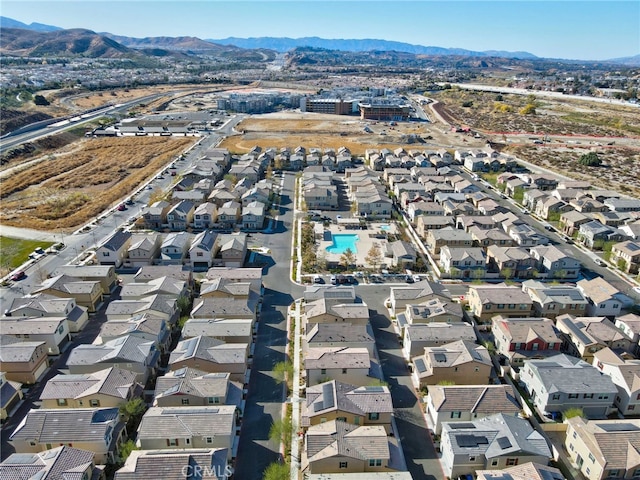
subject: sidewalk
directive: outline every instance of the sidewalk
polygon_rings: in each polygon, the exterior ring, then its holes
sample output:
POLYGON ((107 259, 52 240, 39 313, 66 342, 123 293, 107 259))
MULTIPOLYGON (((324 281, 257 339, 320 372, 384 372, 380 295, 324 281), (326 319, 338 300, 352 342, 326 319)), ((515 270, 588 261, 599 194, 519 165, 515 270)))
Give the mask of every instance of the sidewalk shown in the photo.
POLYGON ((300 396, 300 371, 301 363, 300 359, 301 339, 301 320, 300 315, 301 303, 301 299, 296 299, 294 315, 295 322, 294 337, 293 379, 293 384, 291 400, 292 408, 291 456, 291 460, 290 464, 291 468, 290 475, 291 480, 298 480, 301 472, 301 461, 300 442, 301 438, 298 433, 300 429, 300 405, 303 400, 300 396))

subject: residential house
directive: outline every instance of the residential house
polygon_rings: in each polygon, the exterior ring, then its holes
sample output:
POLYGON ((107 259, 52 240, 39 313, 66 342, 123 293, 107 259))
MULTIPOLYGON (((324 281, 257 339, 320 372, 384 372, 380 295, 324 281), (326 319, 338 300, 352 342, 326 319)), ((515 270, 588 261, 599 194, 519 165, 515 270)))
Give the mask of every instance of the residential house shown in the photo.
POLYGON ((208 319, 247 319, 256 320, 256 297, 252 295, 251 297, 237 296, 209 296, 196 298, 190 316, 193 318, 208 319))
POLYGON ((531 256, 538 262, 538 270, 539 274, 544 275, 548 278, 558 278, 564 280, 570 280, 577 279, 580 272, 581 266, 580 261, 572 257, 552 244, 551 246, 538 246, 530 249, 531 256))
POLYGON ((578 233, 578 240, 582 242, 586 246, 591 249, 597 248, 601 248, 605 242, 614 241, 621 242, 625 240, 624 234, 618 230, 618 229, 606 226, 595 220, 590 221, 580 225, 578 233))
POLYGON ((218 234, 210 230, 206 230, 194 236, 189 249, 189 257, 193 271, 207 271, 213 264, 216 253, 216 242, 218 234))
POLYGON ((186 282, 189 287, 193 287, 193 275, 192 271, 181 266, 171 265, 150 265, 141 267, 134 275, 134 280, 137 282, 145 282, 162 277, 168 277, 186 282))
POLYGON ((94 460, 94 453, 92 452, 62 445, 42 452, 31 454, 14 453, 8 456, 5 461, 0 464, 0 479, 7 480, 14 478, 28 478, 42 480, 53 480, 73 478, 84 478, 96 480, 102 480, 106 478, 102 467, 97 467, 94 460))
POLYGON ((218 213, 217 207, 214 203, 210 202, 204 202, 197 206, 194 211, 193 221, 194 229, 199 230, 203 230, 207 229, 212 228, 217 221, 218 213))
POLYGON ((492 329, 496 350, 512 367, 522 367, 524 360, 544 358, 559 354, 562 341, 559 331, 555 327, 553 321, 548 318, 507 318, 497 315, 492 318, 492 329))
POLYGON ((425 347, 424 354, 411 358, 414 384, 421 388, 428 385, 435 385, 444 380, 451 381, 463 385, 476 385, 489 383, 492 368, 491 357, 485 347, 467 341, 460 340, 437 347, 425 347))
POLYGON ((567 480, 559 469, 541 464, 532 462, 527 462, 520 465, 509 467, 499 470, 476 470, 477 480, 567 480))
POLYGON ((412 268, 416 261, 416 251, 410 242, 398 240, 388 244, 389 251, 388 253, 391 258, 391 265, 394 267, 398 267, 403 269, 412 268))
POLYGON ((601 202, 595 199, 589 197, 585 195, 570 200, 569 204, 572 208, 581 213, 586 213, 599 212, 606 211, 608 208, 601 202))
POLYGON ((231 460, 231 453, 236 435, 236 423, 238 419, 237 407, 231 405, 215 405, 217 406, 163 407, 150 407, 142 418, 137 434, 137 445, 144 450, 161 449, 182 450, 186 449, 220 448, 227 449, 227 459, 231 460))
POLYGON ((138 337, 143 340, 153 342, 156 349, 162 353, 167 352, 170 346, 171 337, 170 326, 168 326, 166 319, 160 316, 149 313, 142 313, 125 320, 113 320, 103 323, 100 327, 99 333, 94 342, 94 344, 106 343, 125 336, 132 335, 138 337))
POLYGON ((542 317, 547 317, 553 319, 562 314, 582 315, 585 313, 588 301, 577 287, 566 285, 549 285, 536 280, 531 279, 522 282, 522 290, 532 298, 535 315, 542 317))
POLYGON ((127 435, 125 424, 121 418, 118 408, 110 408, 94 409, 90 408, 64 409, 31 409, 8 439, 15 448, 17 453, 35 453, 53 449, 54 445, 64 445, 92 452, 95 463, 99 464, 114 463, 117 457, 119 449, 127 435))
MULTIPOLYGON (((7 380, 5 372, 0 372, 0 422, 4 422, 9 416, 12 411, 18 404, 22 400, 24 395, 22 391, 22 383, 11 380, 7 380)), ((1 467, 0 465, 0 478, 2 478, 1 467)))
POLYGON ((540 413, 551 412, 564 412, 571 408, 581 408, 586 418, 604 418, 610 411, 618 391, 609 376, 604 375, 594 367, 581 359, 563 354, 560 354, 546 359, 532 360, 526 360, 520 371, 520 380, 523 384, 533 405, 537 408, 540 413))
POLYGON ((172 206, 167 213, 167 221, 169 228, 173 231, 177 231, 181 232, 184 231, 193 224, 193 218, 195 211, 195 202, 190 200, 183 200, 172 206))
POLYGON ((85 307, 78 306, 74 298, 60 298, 50 295, 39 293, 40 294, 31 295, 15 298, 10 302, 9 307, 5 310, 4 315, 8 317, 65 317, 71 333, 76 333, 82 330, 88 321, 88 309, 85 307))
POLYGON ((253 339, 254 327, 253 319, 234 319, 190 318, 185 323, 182 329, 182 339, 186 339, 201 336, 211 337, 222 341, 226 343, 244 343, 251 344, 253 339))
POLYGON ((473 239, 471 235, 461 230, 450 228, 445 228, 437 230, 430 230, 426 236, 426 245, 429 251, 433 255, 439 255, 442 247, 447 246, 450 248, 468 248, 472 247, 473 239))
POLYGON ((624 333, 632 342, 635 347, 631 349, 633 354, 638 351, 638 343, 640 339, 640 315, 636 315, 630 312, 629 314, 617 316, 615 320, 615 327, 624 333))
POLYGON ((392 315, 396 316, 405 310, 406 306, 410 304, 423 304, 439 297, 442 301, 451 302, 451 296, 445 285, 438 283, 423 280, 412 285, 397 287, 391 287, 389 302, 392 315))
POLYGON ((157 378, 153 405, 161 407, 196 406, 234 405, 239 408, 243 397, 243 384, 231 381, 231 376, 230 372, 210 373, 197 369, 185 367, 177 370, 169 371, 157 378))
POLYGON ((256 201, 252 201, 242 208, 242 226, 243 230, 261 230, 264 225, 266 204, 256 201))
POLYGON ((414 202, 408 204, 406 208, 407 213, 412 223, 416 223, 416 218, 423 215, 428 216, 444 216, 444 211, 443 207, 439 204, 434 202, 424 201, 420 201, 414 202))
POLYGON ((162 478, 188 478, 185 473, 194 472, 207 472, 207 477, 213 480, 223 480, 230 477, 233 471, 228 464, 228 450, 224 448, 216 449, 187 449, 174 451, 168 450, 136 450, 132 451, 121 468, 115 472, 114 480, 140 480, 146 478, 158 478, 158 472, 162 472, 162 478))
POLYGON ((461 424, 443 422, 440 448, 442 452, 442 462, 444 474, 450 478, 473 474, 477 470, 492 468, 498 470, 523 463, 532 462, 547 464, 553 455, 544 437, 531 426, 528 420, 514 416, 500 413, 461 424))
POLYGON ((591 220, 588 216, 582 213, 572 210, 571 211, 563 212, 560 216, 559 224, 561 231, 565 234, 569 236, 573 236, 578 230, 581 225, 587 223, 591 220))
POLYGON ((445 245, 441 249, 440 253, 439 266, 450 278, 484 278, 486 274, 486 257, 483 249, 478 247, 472 247, 462 248, 445 245))
POLYGON ((563 351, 583 359, 585 361, 591 363, 596 352, 607 347, 617 350, 632 351, 632 340, 621 331, 615 327, 613 323, 605 317, 576 317, 566 314, 557 317, 556 322, 557 329, 562 333, 563 343, 563 351))
POLYGON ((515 318, 530 317, 533 313, 533 302, 528 294, 524 292, 518 286, 508 286, 504 284, 497 285, 485 285, 479 286, 471 285, 467 296, 471 312, 481 322, 488 322, 494 315, 501 315, 506 318, 515 318))
POLYGON ((376 378, 380 378, 380 373, 377 369, 378 365, 374 362, 366 348, 342 347, 326 347, 322 348, 309 348, 304 359, 304 367, 306 374, 306 384, 311 386, 331 380, 338 380, 342 382, 357 385, 369 384, 376 378))
POLYGON ((68 324, 66 317, 4 317, 0 319, 0 327, 3 335, 8 335, 20 341, 31 342, 44 342, 48 355, 59 355, 64 345, 69 341, 71 337, 68 324))
POLYGON ((71 374, 89 374, 112 367, 121 368, 135 373, 135 381, 144 385, 150 376, 154 374, 159 362, 159 352, 155 348, 154 343, 131 335, 107 342, 101 345, 81 344, 72 349, 67 360, 67 368, 71 374))
POLYGON ((305 435, 306 454, 302 460, 302 470, 310 474, 345 472, 381 472, 393 470, 390 466, 392 459, 387 434, 383 426, 378 425, 364 426, 353 425, 341 420, 332 420, 327 422, 312 426, 307 431, 305 435))
POLYGON ((160 253, 160 261, 162 265, 180 265, 184 264, 190 247, 193 235, 184 231, 169 233, 165 238, 161 245, 160 253))
POLYGON ((600 276, 590 279, 583 279, 578 281, 576 286, 589 301, 585 311, 586 316, 594 317, 601 316, 608 316, 615 317, 620 314, 622 306, 622 302, 617 298, 620 293, 620 291, 600 276))
POLYGON ((242 343, 226 343, 217 339, 199 336, 180 341, 170 356, 168 366, 170 370, 177 370, 186 367, 202 370, 208 373, 223 373, 227 372, 231 374, 230 379, 234 381, 244 383, 248 364, 249 345, 242 343))
POLYGON ((128 231, 116 231, 101 244, 96 250, 96 259, 100 265, 114 265, 117 269, 121 266, 126 258, 128 250, 130 246, 132 234, 128 231))
POLYGON ((218 223, 223 226, 224 222, 220 218, 220 214, 227 216, 236 215, 240 204, 238 201, 238 195, 227 188, 221 188, 215 187, 208 196, 208 201, 214 204, 218 209, 218 223), (228 208, 232 207, 225 212, 220 212, 220 208, 228 208))
POLYGON ((172 295, 155 294, 138 299, 126 300, 117 300, 111 301, 105 313, 108 321, 128 321, 131 317, 149 314, 163 318, 168 325, 173 326, 177 321, 179 314, 177 303, 178 296, 174 294, 172 295))
POLYGON ((227 201, 220 206, 218 210, 218 225, 223 228, 229 229, 233 229, 241 220, 241 209, 242 207, 240 203, 234 200, 229 200, 231 201, 227 201))
POLYGON ((100 282, 102 289, 104 295, 109 296, 114 289, 118 286, 117 282, 118 280, 114 266, 108 265, 64 265, 57 268, 55 272, 56 275, 62 274, 77 278, 84 281, 96 281, 100 282))
POLYGON ((613 245, 611 252, 611 256, 610 261, 614 264, 621 267, 626 273, 635 275, 640 272, 640 241, 633 241, 629 240, 613 245))
POLYGON ((588 480, 623 479, 637 477, 640 473, 640 460, 636 453, 640 447, 640 420, 636 419, 612 420, 586 420, 578 416, 567 420, 567 429, 564 446, 570 460, 588 480))
POLYGON ((549 238, 539 233, 536 229, 525 223, 515 223, 515 222, 508 227, 508 235, 514 240, 516 244, 522 247, 532 247, 540 245, 545 245, 549 243, 549 238))
POLYGON ((447 323, 438 323, 435 322, 422 324, 418 323, 405 325, 402 329, 403 334, 402 343, 403 355, 408 360, 423 353, 425 347, 436 347, 451 343, 460 340, 467 341, 473 343, 477 340, 475 332, 472 325, 463 322, 447 323))
POLYGON ((435 428, 433 432, 437 435, 441 435, 443 423, 468 422, 500 413, 510 416, 518 416, 522 409, 510 385, 431 385, 428 394, 425 398, 426 412, 435 428))
POLYGON ((216 257, 221 261, 216 263, 229 267, 243 267, 247 252, 247 233, 235 233, 233 234, 220 234, 218 237, 218 244, 219 248, 216 257))
POLYGON ((301 419, 301 426, 306 428, 333 420, 339 420, 354 425, 382 425, 387 433, 391 432, 391 419, 393 412, 392 398, 387 386, 356 386, 334 380, 331 381, 308 387, 306 391, 306 401, 302 404, 301 419))
POLYGON ((122 285, 120 293, 121 300, 138 300, 155 295, 173 296, 177 298, 190 295, 186 281, 171 278, 167 276, 163 276, 146 282, 140 282, 126 283, 122 285))
POLYGON ((208 271, 206 276, 207 280, 212 280, 217 278, 221 278, 233 282, 247 282, 251 283, 253 289, 260 292, 262 288, 262 268, 246 268, 224 267, 213 267, 208 271))
POLYGON ((22 342, 7 335, 0 335, 0 372, 4 372, 6 379, 24 384, 35 384, 46 371, 48 366, 47 351, 45 346, 45 342, 38 341, 28 342, 22 342))
POLYGON ((136 382, 135 375, 132 371, 112 367, 87 374, 66 375, 58 374, 47 381, 39 398, 42 403, 42 408, 48 409, 63 408, 118 408, 126 402, 142 395, 143 386, 136 382))
POLYGON ((441 215, 418 215, 415 220, 416 226, 416 230, 419 236, 424 240, 429 230, 436 230, 454 226, 454 221, 452 217, 448 215, 447 216, 441 215))
POLYGON ((152 233, 148 234, 136 234, 132 235, 131 242, 127 253, 128 257, 125 261, 125 266, 131 268, 135 268, 153 264, 156 258, 159 256, 161 243, 161 236, 157 233, 152 233))
POLYGON ((74 299, 77 304, 88 309, 88 313, 94 313, 103 300, 103 293, 102 287, 99 281, 84 281, 80 279, 66 275, 59 275, 46 279, 41 284, 37 286, 31 291, 31 295, 42 294, 51 295, 60 298, 69 298, 74 299))
POLYGON ((521 279, 531 278, 536 271, 537 261, 526 249, 519 247, 504 247, 496 245, 491 245, 487 247, 487 266, 488 272, 499 272, 502 277, 512 279, 510 278, 521 279))
POLYGON ((366 348, 370 356, 374 356, 375 346, 375 340, 372 328, 370 324, 335 323, 316 323, 308 326, 304 339, 303 346, 303 353, 309 348, 339 347, 362 348, 366 348))
POLYGON ((306 303, 305 309, 306 325, 321 323, 346 322, 351 324, 366 325, 369 321, 369 310, 367 305, 363 303, 341 303, 337 304, 329 299, 323 298, 306 303))
POLYGON ((614 405, 624 417, 633 416, 637 416, 640 411, 640 360, 624 360, 612 350, 609 348, 605 348, 594 353, 593 366, 603 373, 611 378, 617 389, 617 394, 614 401, 614 405))

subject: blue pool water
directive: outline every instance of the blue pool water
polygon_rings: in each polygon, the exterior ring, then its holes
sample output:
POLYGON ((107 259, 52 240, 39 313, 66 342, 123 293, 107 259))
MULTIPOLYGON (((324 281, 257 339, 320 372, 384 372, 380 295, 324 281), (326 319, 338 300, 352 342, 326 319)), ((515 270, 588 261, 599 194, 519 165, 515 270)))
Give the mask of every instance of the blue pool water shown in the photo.
POLYGON ((387 224, 382 224, 384 225, 380 225, 380 230, 385 231, 389 231, 391 228, 391 226, 387 224))
POLYGON ((343 254, 347 249, 351 249, 354 254, 357 253, 356 245, 359 240, 358 234, 332 234, 332 245, 328 246, 326 249, 327 252, 335 254, 343 254))

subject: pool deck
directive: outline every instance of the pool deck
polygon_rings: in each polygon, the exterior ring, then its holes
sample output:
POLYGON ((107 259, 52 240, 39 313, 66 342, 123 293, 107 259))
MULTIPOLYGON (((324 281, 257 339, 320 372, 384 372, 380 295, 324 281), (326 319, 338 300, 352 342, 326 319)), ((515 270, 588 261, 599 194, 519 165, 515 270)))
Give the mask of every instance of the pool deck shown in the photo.
MULTIPOLYGON (((358 235, 359 239, 356 243, 356 250, 357 268, 362 268, 369 267, 365 259, 372 246, 376 243, 380 246, 383 256, 386 249, 387 240, 383 238, 375 238, 375 234, 394 234, 398 231, 396 225, 392 223, 378 224, 374 223, 369 225, 368 230, 357 230, 349 229, 332 224, 326 229, 333 234, 354 234, 358 235), (379 229, 380 225, 390 225, 389 229, 385 231, 379 229)), ((318 255, 324 254, 327 261, 331 263, 339 263, 342 254, 335 254, 329 253, 326 249, 332 245, 332 241, 320 240, 319 242, 318 255)))

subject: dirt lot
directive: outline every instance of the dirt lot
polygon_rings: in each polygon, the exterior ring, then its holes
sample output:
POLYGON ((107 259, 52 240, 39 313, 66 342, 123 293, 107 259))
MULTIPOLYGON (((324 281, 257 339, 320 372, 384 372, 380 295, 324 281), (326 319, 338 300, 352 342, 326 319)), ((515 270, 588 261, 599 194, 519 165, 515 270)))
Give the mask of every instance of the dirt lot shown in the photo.
POLYGON ((0 222, 7 225, 38 229, 70 229, 84 223, 126 196, 145 180, 194 142, 194 138, 148 137, 122 137, 120 138, 88 139, 72 144, 39 162, 8 176, 3 180, 0 211, 0 222))
MULTIPOLYGON (((386 122, 381 122, 361 120, 357 117, 289 112, 250 117, 239 124, 235 129, 245 134, 225 139, 221 146, 235 153, 245 153, 256 145, 266 148, 273 147, 277 148, 303 146, 307 148, 330 148, 337 149, 343 146, 349 148, 353 155, 363 155, 366 149, 380 149, 385 148, 394 149, 400 147, 421 149, 451 147, 453 136, 442 132, 442 127, 416 122, 402 122, 395 126, 391 126, 386 122), (371 133, 364 132, 365 126, 370 129, 371 133)), ((485 144, 470 137, 469 146, 479 147, 485 144)))

